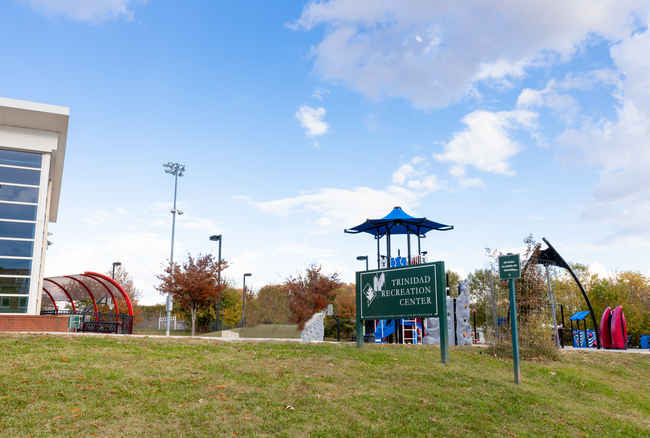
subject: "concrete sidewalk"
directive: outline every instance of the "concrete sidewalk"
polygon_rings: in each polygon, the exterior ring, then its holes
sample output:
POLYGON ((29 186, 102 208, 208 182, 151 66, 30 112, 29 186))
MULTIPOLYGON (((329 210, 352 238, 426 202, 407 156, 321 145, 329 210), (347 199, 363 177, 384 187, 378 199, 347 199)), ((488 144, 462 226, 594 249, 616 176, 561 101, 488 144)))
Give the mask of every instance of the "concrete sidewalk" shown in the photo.
POLYGON ((650 349, 640 349, 636 348, 624 350, 608 349, 586 348, 576 348, 568 346, 558 351, 586 352, 589 353, 616 353, 639 354, 643 354, 650 355, 650 349))

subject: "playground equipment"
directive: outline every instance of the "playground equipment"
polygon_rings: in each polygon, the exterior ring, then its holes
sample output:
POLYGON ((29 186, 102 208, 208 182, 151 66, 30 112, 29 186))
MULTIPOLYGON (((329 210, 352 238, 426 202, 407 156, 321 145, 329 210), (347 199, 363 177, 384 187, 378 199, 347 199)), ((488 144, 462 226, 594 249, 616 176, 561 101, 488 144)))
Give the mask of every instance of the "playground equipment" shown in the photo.
POLYGON ((598 327, 591 303, 583 287, 575 274, 569 265, 548 241, 546 238, 541 239, 547 244, 548 248, 542 251, 537 250, 533 257, 537 258, 537 261, 546 265, 561 267, 567 270, 577 284, 581 292, 589 310, 585 315, 591 314, 592 323, 595 329, 594 331, 596 339, 596 344, 597 348, 602 348, 602 345, 599 332, 598 327))
POLYGON ((596 330, 588 330, 587 328, 585 318, 591 313, 588 311, 580 311, 571 316, 569 320, 570 320, 573 339, 573 348, 595 348, 596 334, 596 330), (583 330, 580 329, 580 324, 581 320, 585 326, 583 330), (576 329, 574 329, 573 322, 576 321, 576 329))
POLYGON ((627 349, 627 342, 628 338, 625 317, 621 306, 617 306, 613 312, 609 307, 605 310, 601 319, 600 331, 600 335, 604 348, 609 349, 627 349))
MULTIPOLYGON (((394 207, 389 214, 380 219, 368 219, 364 222, 354 227, 344 230, 345 233, 355 234, 366 233, 372 235, 377 243, 377 270, 388 272, 393 269, 399 269, 417 265, 432 265, 427 262, 427 251, 422 251, 421 244, 421 239, 426 238, 426 234, 432 230, 441 231, 453 230, 453 226, 431 221, 425 217, 419 218, 413 217, 407 214, 399 207, 394 207), (406 237, 406 247, 407 257, 402 257, 399 248, 395 257, 392 251, 391 240, 391 235, 402 235, 406 237), (413 252, 411 246, 412 236, 417 237, 417 254, 413 252), (381 253, 381 240, 385 236, 385 254, 381 253)), ((404 311, 399 314, 383 314, 384 317, 395 316, 394 320, 374 320, 364 317, 362 318, 368 338, 374 333, 375 342, 393 341, 399 343, 421 343, 424 322, 421 318, 415 319, 407 319, 417 316, 404 311)), ((383 290, 384 284, 378 277, 375 282, 362 291, 356 291, 359 295, 363 293, 370 306, 377 292, 383 290)), ((436 309, 442 309, 445 301, 441 300, 436 309)), ((368 261, 367 256, 357 259, 368 261)), ((444 272, 444 264, 438 267, 444 272)), ((368 273, 358 274, 363 276, 368 273)), ((357 332, 361 330, 359 325, 357 332)))
MULTIPOLYGON (((447 297, 447 320, 449 343, 451 345, 472 345, 472 338, 471 327, 469 321, 470 312, 469 303, 469 283, 466 281, 459 284, 459 296, 456 298, 447 297)), ((439 320, 434 318, 429 318, 426 323, 425 336, 422 343, 429 344, 438 345, 440 341, 439 324, 439 320)))
POLYGON ((399 332, 399 339, 401 343, 412 344, 418 344, 422 343, 422 331, 423 319, 400 319, 398 320, 379 320, 375 321, 375 330, 374 334, 376 343, 385 343, 388 341, 389 337, 395 335, 397 329, 399 332))

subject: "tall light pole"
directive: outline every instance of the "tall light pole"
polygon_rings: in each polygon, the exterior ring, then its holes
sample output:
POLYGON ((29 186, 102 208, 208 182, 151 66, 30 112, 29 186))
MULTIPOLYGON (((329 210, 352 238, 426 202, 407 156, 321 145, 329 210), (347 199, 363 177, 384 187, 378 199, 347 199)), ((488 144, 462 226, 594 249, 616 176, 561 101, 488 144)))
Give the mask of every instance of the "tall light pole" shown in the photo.
POLYGON ((367 255, 365 256, 357 256, 357 260, 360 261, 364 261, 365 259, 366 265, 366 272, 369 269, 368 264, 368 257, 367 255))
MULTIPOLYGON (((218 241, 219 243, 218 258, 219 267, 218 276, 218 281, 220 285, 221 271, 221 253, 222 239, 222 235, 213 235, 211 236, 210 237, 210 241, 218 241)), ((219 326, 220 310, 220 295, 217 300, 217 316, 216 314, 217 324, 215 328, 217 331, 219 326)))
MULTIPOLYGON (((175 220, 176 214, 182 215, 184 213, 180 210, 177 210, 176 205, 178 176, 182 177, 185 170, 185 165, 168 162, 163 164, 166 173, 170 174, 175 176, 175 183, 173 207, 171 211, 173 217, 172 228, 171 245, 170 266, 171 274, 173 274, 173 262, 174 246, 175 220)), ((170 322, 172 306, 170 293, 167 294, 167 303, 166 307, 167 313, 166 336, 170 336, 170 322)))
POLYGON ((243 303, 242 322, 242 329, 245 325, 245 305, 246 285, 245 280, 246 282, 246 277, 248 277, 252 275, 251 273, 245 273, 243 276, 243 303))
POLYGON ((115 277, 115 268, 121 266, 121 262, 117 261, 119 262, 113 262, 112 265, 112 278, 114 281, 115 277))

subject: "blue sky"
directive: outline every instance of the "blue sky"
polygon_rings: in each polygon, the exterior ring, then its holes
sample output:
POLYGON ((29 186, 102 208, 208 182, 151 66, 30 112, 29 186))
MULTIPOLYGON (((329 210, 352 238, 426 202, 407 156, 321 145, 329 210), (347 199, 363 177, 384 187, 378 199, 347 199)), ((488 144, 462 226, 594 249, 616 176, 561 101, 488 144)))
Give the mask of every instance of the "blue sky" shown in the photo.
MULTIPOLYGON (((454 225, 454 231, 428 234, 422 248, 463 275, 485 265, 485 247, 521 252, 524 236, 546 237, 569 261, 589 264, 595 272, 630 269, 647 273, 650 242, 650 35, 647 28, 650 7, 646 1, 494 2, 337 0, 314 2, 123 0, 10 0, 0 5, 0 34, 3 44, 0 96, 70 107, 70 123, 60 207, 46 261, 46 276, 106 270, 118 259, 135 278, 147 304, 164 301, 153 288, 170 252, 173 177, 164 173, 163 162, 181 162, 188 169, 179 181, 178 205, 186 213, 177 220, 175 258, 218 250, 207 237, 223 233, 223 256, 232 263, 227 275, 240 288, 243 273, 251 271, 253 288, 279 282, 315 261, 352 283, 354 271, 363 267, 355 256, 376 253, 375 241, 368 236, 343 234, 343 229, 386 214, 397 204, 412 215, 454 225)), ((406 239, 395 238, 392 247, 406 252, 406 239)))

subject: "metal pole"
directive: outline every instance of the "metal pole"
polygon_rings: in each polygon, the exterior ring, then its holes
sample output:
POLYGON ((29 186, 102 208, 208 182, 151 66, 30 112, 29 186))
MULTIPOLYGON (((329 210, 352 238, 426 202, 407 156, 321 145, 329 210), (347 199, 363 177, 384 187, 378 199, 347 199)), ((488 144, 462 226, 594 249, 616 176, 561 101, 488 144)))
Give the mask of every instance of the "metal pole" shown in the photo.
POLYGON ((492 271, 491 268, 488 272, 488 273, 490 284, 491 296, 492 302, 493 324, 494 322, 495 337, 496 335, 498 340, 498 326, 497 313, 495 296, 492 271))
MULTIPOLYGON (((221 285, 221 255, 222 241, 223 237, 221 234, 219 237, 219 244, 218 261, 219 265, 218 278, 219 285, 221 285)), ((222 320, 220 324, 220 304, 221 298, 220 293, 217 300, 217 313, 216 317, 217 321, 217 332, 220 326, 221 328, 222 326, 222 320)))
POLYGON ((474 325, 475 338, 477 341, 478 342, 477 328, 476 321, 476 309, 473 309, 473 313, 474 325))
MULTIPOLYGON (((174 201, 172 213, 173 215, 172 233, 171 242, 171 246, 170 265, 171 273, 173 276, 173 264, 174 246, 175 224, 176 209, 177 189, 177 185, 179 169, 176 169, 175 174, 175 180, 174 201)), ((170 336, 171 314, 171 295, 169 292, 167 295, 167 303, 166 308, 167 312, 166 331, 166 336, 170 336)))
POLYGON ((564 328, 566 327, 564 324, 564 304, 560 304, 560 316, 562 319, 562 348, 564 348, 564 328))
POLYGON ((243 280, 243 303, 242 322, 242 329, 245 325, 245 300, 246 288, 245 281, 246 275, 244 275, 243 280))
POLYGON ((514 378, 516 384, 520 384, 520 372, 519 349, 518 342, 517 319, 516 309, 515 288, 515 280, 510 278, 509 283, 510 306, 513 352, 514 378))
POLYGON ((561 348, 559 338, 557 325, 556 312, 552 289, 548 265, 545 266, 546 270, 547 281, 552 311, 555 337, 558 348, 561 348))
POLYGON ((410 231, 407 225, 407 227, 407 243, 408 261, 408 265, 411 265, 411 251, 410 232, 410 231))
POLYGON ((379 269, 381 268, 380 263, 380 238, 378 234, 377 236, 377 260, 378 266, 377 264, 377 269, 379 269))
POLYGON ((253 275, 249 273, 245 273, 243 276, 243 303, 242 318, 242 322, 241 324, 242 328, 245 327, 245 308, 246 288, 245 281, 246 277, 253 275))

